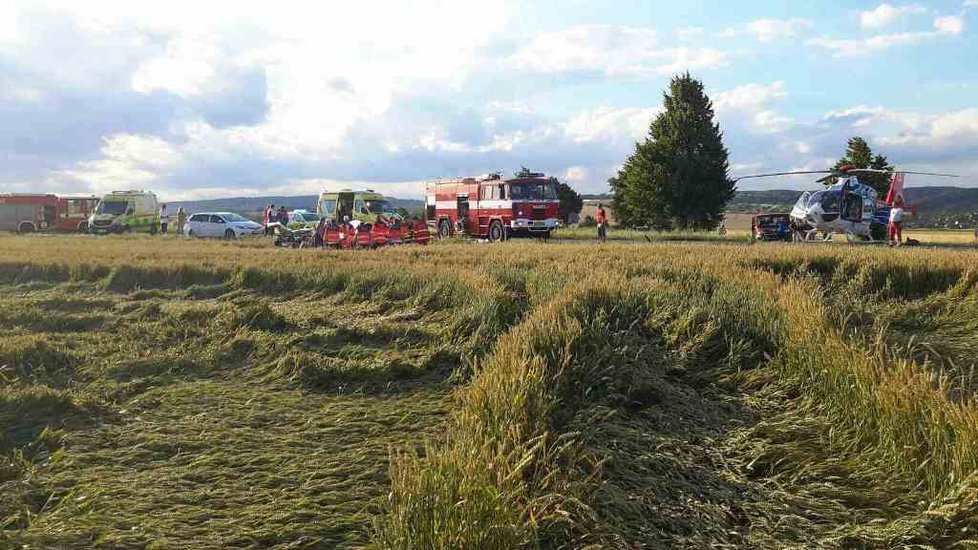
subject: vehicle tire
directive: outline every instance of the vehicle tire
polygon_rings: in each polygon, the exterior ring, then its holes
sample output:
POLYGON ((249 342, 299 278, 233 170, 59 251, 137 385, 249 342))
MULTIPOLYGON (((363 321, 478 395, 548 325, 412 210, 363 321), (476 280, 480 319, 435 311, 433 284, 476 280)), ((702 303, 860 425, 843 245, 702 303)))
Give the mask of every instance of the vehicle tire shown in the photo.
POLYGON ((447 219, 444 219, 439 222, 438 229, 438 234, 439 238, 444 239, 448 239, 451 235, 451 225, 447 219))
POLYGON ((227 229, 224 234, 225 239, 230 240, 236 239, 236 235, 233 229, 227 229))
POLYGON ((194 232, 192 229, 189 229, 186 233, 188 237, 195 237, 194 232))
POLYGON ((499 242, 505 239, 505 231, 500 221, 496 220, 491 222, 489 227, 488 234, 488 240, 491 242, 499 242))
POLYGON ((34 225, 28 222, 22 222, 18 227, 18 234, 29 234, 33 233, 37 230, 34 225))
POLYGON ((83 221, 79 223, 77 230, 80 233, 88 233, 89 231, 88 222, 83 221))

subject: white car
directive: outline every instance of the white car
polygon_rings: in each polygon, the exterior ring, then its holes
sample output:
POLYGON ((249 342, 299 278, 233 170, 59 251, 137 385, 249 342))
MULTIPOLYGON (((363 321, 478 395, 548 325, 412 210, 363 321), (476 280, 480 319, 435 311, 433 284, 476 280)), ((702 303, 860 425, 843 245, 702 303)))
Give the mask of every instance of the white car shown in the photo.
POLYGON ((256 222, 247 219, 237 214, 229 212, 205 212, 192 214, 184 225, 184 233, 189 236, 206 238, 207 237, 232 239, 252 235, 262 235, 264 226, 256 222))

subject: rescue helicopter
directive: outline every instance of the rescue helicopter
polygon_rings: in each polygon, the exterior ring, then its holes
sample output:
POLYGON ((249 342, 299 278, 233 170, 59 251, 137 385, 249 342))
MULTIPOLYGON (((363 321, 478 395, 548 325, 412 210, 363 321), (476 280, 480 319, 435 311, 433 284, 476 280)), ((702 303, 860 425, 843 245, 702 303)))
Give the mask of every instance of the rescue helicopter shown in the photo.
POLYGON ((927 172, 894 171, 854 168, 844 164, 839 169, 794 171, 748 175, 734 178, 735 182, 745 179, 810 174, 825 174, 815 182, 823 184, 836 178, 836 183, 821 190, 803 192, 789 214, 793 240, 813 241, 820 232, 824 240, 830 240, 834 234, 844 234, 849 241, 885 241, 890 209, 898 197, 903 197, 904 182, 907 175, 919 175, 945 177, 960 177, 956 175, 927 172), (876 191, 872 186, 860 182, 858 176, 870 174, 887 174, 892 176, 886 198, 880 201, 876 191))

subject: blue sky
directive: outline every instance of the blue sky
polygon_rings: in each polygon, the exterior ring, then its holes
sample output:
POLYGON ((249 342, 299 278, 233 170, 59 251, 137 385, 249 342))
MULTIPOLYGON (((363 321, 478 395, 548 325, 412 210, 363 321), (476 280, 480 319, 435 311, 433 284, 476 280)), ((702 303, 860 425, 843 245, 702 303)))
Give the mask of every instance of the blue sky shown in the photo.
MULTIPOLYGON (((418 196, 423 179, 516 170, 523 165, 559 176, 583 192, 602 192, 660 107, 662 92, 673 74, 687 70, 703 81, 713 100, 731 157, 731 174, 828 167, 841 153, 848 136, 861 135, 900 168, 956 172, 960 180, 911 179, 909 185, 978 184, 978 0, 930 2, 643 2, 375 1, 310 3, 286 2, 93 2, 0 2, 0 192, 94 192, 137 187, 153 189, 168 200, 243 195, 316 193, 323 188, 368 185, 397 196, 418 196)), ((806 187, 805 178, 744 181, 743 189, 806 187)))

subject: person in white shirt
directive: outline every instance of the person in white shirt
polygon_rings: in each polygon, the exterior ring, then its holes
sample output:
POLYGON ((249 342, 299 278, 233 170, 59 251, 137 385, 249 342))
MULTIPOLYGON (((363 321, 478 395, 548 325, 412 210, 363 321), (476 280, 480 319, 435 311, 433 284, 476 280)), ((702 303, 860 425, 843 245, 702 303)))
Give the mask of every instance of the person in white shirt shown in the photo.
POLYGON ((169 220, 169 214, 167 213, 167 209, 166 204, 162 204, 160 212, 160 229, 162 234, 166 234, 168 230, 169 220))
POLYGON ((902 196, 898 195, 890 211, 889 218, 889 241, 893 244, 900 244, 902 241, 902 225, 904 210, 904 202, 902 196))

